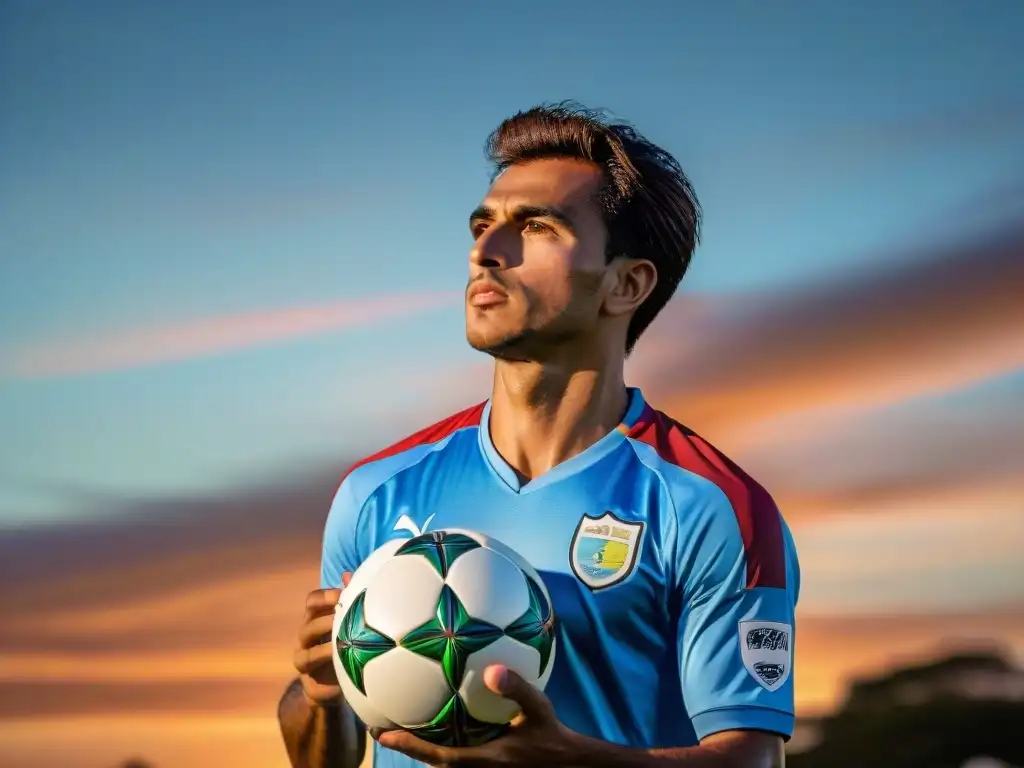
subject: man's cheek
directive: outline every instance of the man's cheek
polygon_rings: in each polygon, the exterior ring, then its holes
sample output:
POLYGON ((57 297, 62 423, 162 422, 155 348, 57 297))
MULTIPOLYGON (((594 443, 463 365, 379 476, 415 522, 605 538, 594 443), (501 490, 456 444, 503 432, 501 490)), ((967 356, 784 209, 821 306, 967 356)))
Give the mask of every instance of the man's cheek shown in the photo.
POLYGON ((525 308, 530 315, 540 317, 552 318, 561 315, 572 305, 573 295, 572 281, 563 276, 555 274, 551 274, 539 283, 523 286, 522 296, 525 308))

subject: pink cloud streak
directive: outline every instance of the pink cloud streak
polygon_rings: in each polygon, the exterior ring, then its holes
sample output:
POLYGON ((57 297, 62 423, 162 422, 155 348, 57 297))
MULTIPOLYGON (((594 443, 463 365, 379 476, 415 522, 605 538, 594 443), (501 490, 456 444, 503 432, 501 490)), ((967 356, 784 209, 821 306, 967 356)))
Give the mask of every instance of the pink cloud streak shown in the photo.
POLYGON ((413 314, 424 310, 456 305, 460 297, 451 293, 426 293, 343 300, 319 305, 294 307, 198 319, 178 324, 116 331, 62 341, 44 342, 24 346, 7 352, 0 361, 0 379, 41 379, 66 377, 172 363, 332 332, 344 331, 413 314))

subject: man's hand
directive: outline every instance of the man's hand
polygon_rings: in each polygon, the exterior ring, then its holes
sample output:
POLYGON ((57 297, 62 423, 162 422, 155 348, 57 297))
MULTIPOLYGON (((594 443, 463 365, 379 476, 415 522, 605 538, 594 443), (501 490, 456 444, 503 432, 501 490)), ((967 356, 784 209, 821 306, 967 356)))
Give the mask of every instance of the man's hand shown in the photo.
MULTIPOLYGON (((338 588, 313 590, 306 598, 305 613, 298 635, 299 646, 294 655, 293 663, 299 674, 303 692, 310 701, 319 706, 338 706, 341 702, 341 690, 332 661, 332 647, 330 636, 333 624, 335 609, 342 591, 338 588)), ((343 586, 348 584, 351 574, 346 572, 342 578, 343 586)))
POLYGON ((495 665, 484 670, 484 682, 490 690, 519 704, 522 710, 505 735, 480 746, 460 748, 438 746, 420 739, 406 731, 373 729, 370 734, 384 747, 401 752, 435 768, 462 766, 474 768, 505 768, 509 767, 552 768, 559 766, 577 768, 663 768, 686 765, 695 768, 781 768, 785 764, 781 737, 776 734, 750 730, 721 732, 703 740, 699 746, 679 748, 635 749, 597 740, 572 731, 557 719, 551 703, 543 693, 506 668, 495 665))
POLYGON ((373 735, 382 746, 399 751, 431 766, 550 766, 571 764, 576 734, 559 722, 550 701, 542 692, 505 667, 494 665, 484 670, 483 680, 490 690, 519 704, 522 711, 512 723, 508 733, 488 743, 474 747, 457 748, 437 746, 422 740, 407 731, 374 731, 373 735))

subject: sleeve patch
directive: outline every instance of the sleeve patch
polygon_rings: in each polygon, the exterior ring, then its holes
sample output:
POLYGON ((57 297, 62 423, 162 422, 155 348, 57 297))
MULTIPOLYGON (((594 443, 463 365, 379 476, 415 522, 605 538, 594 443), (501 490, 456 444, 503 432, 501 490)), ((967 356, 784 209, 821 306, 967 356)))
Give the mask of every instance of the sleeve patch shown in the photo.
POLYGON ((738 621, 738 630, 741 656, 744 667, 757 683, 769 691, 774 691, 783 686, 790 677, 793 653, 792 646, 792 628, 790 624, 756 620, 738 621))

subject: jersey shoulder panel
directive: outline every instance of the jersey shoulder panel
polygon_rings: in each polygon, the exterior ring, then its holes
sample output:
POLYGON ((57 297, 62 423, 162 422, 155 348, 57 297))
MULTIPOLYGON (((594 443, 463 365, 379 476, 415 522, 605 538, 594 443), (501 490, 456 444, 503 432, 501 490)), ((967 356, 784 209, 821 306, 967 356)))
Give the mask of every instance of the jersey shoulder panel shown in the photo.
POLYGON ((433 450, 437 449, 457 432, 479 426, 485 403, 480 403, 436 422, 369 456, 358 461, 350 467, 342 478, 341 485, 352 487, 355 496, 366 498, 378 487, 399 472, 412 466, 433 450))
POLYGON ((784 525, 775 502, 766 490, 727 456, 693 431, 648 405, 627 436, 633 442, 645 445, 654 451, 659 460, 705 480, 721 491, 728 501, 738 526, 746 561, 746 585, 749 590, 758 587, 786 588, 787 562, 784 525))
POLYGON ((324 532, 321 561, 321 585, 326 587, 339 585, 344 571, 355 571, 372 550, 372 544, 365 537, 364 513, 370 501, 388 481, 421 462, 433 452, 442 450, 454 436, 463 430, 475 428, 479 423, 484 406, 478 405, 446 418, 352 465, 340 482, 327 516, 324 532))

